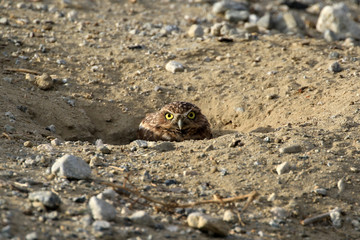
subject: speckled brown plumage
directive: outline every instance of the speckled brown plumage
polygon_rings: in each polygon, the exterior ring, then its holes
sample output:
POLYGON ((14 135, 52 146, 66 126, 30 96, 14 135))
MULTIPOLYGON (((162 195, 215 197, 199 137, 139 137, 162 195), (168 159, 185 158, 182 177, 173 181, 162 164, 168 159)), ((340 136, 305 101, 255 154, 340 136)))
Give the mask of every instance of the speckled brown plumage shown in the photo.
POLYGON ((210 139, 212 136, 210 125, 206 117, 202 114, 200 109, 196 106, 187 102, 174 102, 166 105, 157 112, 149 114, 144 118, 140 124, 138 132, 138 138, 141 139, 151 141, 157 141, 161 140, 166 141, 181 141, 193 139, 194 140, 199 140, 207 138, 210 139))

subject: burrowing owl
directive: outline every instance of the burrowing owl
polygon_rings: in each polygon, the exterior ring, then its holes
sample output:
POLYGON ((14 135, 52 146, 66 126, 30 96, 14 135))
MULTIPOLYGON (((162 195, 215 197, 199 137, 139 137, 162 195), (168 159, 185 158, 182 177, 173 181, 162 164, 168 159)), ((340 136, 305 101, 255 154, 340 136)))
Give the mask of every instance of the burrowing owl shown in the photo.
POLYGON ((174 102, 166 105, 157 112, 149 114, 143 119, 139 126, 138 135, 139 139, 153 141, 157 141, 161 140, 166 141, 181 141, 193 139, 198 140, 208 138, 209 140, 212 136, 210 125, 206 117, 202 114, 200 109, 196 106, 187 102, 174 102))

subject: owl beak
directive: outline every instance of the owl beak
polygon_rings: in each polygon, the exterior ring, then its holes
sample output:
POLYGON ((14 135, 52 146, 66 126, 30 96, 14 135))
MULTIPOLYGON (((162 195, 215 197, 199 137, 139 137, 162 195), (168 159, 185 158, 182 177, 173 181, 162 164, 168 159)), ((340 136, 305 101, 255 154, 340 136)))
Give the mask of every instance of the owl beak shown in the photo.
POLYGON ((178 123, 178 126, 181 131, 183 127, 183 122, 180 118, 177 123, 178 123))

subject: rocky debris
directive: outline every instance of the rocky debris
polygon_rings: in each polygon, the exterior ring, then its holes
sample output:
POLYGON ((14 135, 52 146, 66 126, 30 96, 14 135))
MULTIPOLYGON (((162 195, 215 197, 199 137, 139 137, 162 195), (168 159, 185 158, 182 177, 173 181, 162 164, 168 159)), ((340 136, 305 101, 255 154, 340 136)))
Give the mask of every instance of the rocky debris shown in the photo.
POLYGON ((235 10, 227 10, 225 14, 225 19, 231 22, 238 23, 236 22, 243 21, 247 21, 249 17, 250 13, 246 10, 239 11, 235 10))
POLYGON ((110 154, 111 152, 111 150, 105 145, 104 144, 102 140, 101 139, 97 139, 99 140, 96 140, 95 144, 98 151, 104 154, 110 154))
POLYGON ((116 209, 110 204, 104 200, 98 198, 94 196, 90 198, 89 203, 89 207, 91 211, 92 217, 96 220, 100 220, 111 221, 115 219, 116 215, 116 209))
POLYGON ((204 35, 204 31, 202 27, 199 25, 195 24, 191 26, 188 31, 188 35, 191 37, 196 37, 194 38, 201 37, 204 35))
POLYGON ((237 2, 233 1, 223 0, 224 1, 217 2, 213 5, 212 12, 215 14, 224 14, 226 11, 231 10, 235 10, 239 11, 242 10, 246 10, 248 9, 246 4, 242 2, 237 2))
POLYGON ((277 207, 273 207, 270 211, 273 215, 275 217, 280 219, 284 219, 288 217, 289 215, 288 211, 285 209, 281 207, 275 206, 277 207))
POLYGON ((61 202, 61 201, 58 195, 50 191, 34 191, 36 192, 31 192, 28 197, 30 201, 43 203, 42 204, 48 209, 52 209, 50 210, 56 209, 60 206, 61 202))
POLYGON ((314 190, 314 192, 322 196, 326 196, 327 194, 327 190, 324 188, 320 188, 316 187, 314 190))
POLYGON ((339 228, 342 226, 341 211, 339 208, 336 208, 330 211, 330 216, 332 223, 334 227, 339 228))
POLYGON ((67 154, 62 157, 57 159, 51 168, 51 172, 55 174, 60 177, 64 177, 70 179, 85 179, 90 178, 91 174, 91 169, 89 165, 84 161, 80 158, 73 155, 72 155, 67 154))
POLYGON ((143 211, 136 211, 129 217, 131 221, 135 223, 136 224, 142 225, 150 227, 154 227, 155 225, 155 221, 153 219, 147 212, 143 211))
POLYGON ((302 151, 302 147, 300 145, 294 144, 296 145, 291 145, 284 147, 280 148, 279 151, 281 153, 287 153, 291 154, 294 153, 298 153, 302 151))
POLYGON ((279 165, 276 168, 276 172, 279 174, 277 175, 281 175, 290 171, 290 164, 287 162, 283 162, 283 163, 279 165))
POLYGON ((54 83, 51 77, 46 73, 45 73, 40 76, 36 76, 35 79, 35 84, 42 90, 48 90, 54 87, 54 83))
POLYGON ((331 6, 325 6, 322 10, 319 17, 316 25, 316 29, 320 32, 324 33, 327 30, 331 30, 335 34, 338 39, 344 39, 348 37, 351 37, 356 39, 360 39, 360 25, 353 20, 350 16, 349 18, 350 12, 345 3, 337 3, 331 6))
POLYGON ((345 179, 343 178, 341 178, 337 183, 338 190, 339 194, 343 192, 345 190, 346 186, 345 179))
POLYGON ((174 61, 169 61, 166 65, 165 67, 167 71, 172 72, 170 73, 182 72, 184 71, 184 67, 180 62, 174 61))
POLYGON ((175 149, 174 143, 170 142, 149 142, 148 145, 149 143, 148 147, 156 150, 160 152, 162 152, 171 151, 175 149))
POLYGON ((224 213, 223 217, 223 221, 231 223, 235 223, 239 221, 238 217, 234 212, 230 210, 226 210, 224 213))
POLYGON ((198 212, 195 212, 190 214, 187 218, 187 222, 190 227, 196 228, 202 231, 219 236, 224 237, 226 237, 229 233, 230 228, 228 226, 223 220, 211 217, 202 213, 198 212))
POLYGON ((102 220, 97 220, 93 222, 92 226, 95 231, 101 231, 108 230, 112 227, 111 226, 110 222, 102 220))
POLYGON ((328 70, 331 72, 335 73, 340 72, 342 71, 342 67, 340 66, 339 62, 335 61, 337 62, 332 63, 329 67, 328 70))

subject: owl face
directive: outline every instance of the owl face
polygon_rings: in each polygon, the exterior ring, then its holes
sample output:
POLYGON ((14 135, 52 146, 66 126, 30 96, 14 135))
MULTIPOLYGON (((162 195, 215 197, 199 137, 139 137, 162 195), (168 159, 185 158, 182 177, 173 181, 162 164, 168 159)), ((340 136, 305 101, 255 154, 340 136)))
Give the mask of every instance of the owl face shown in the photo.
POLYGON ((211 138, 212 136, 209 122, 198 107, 188 102, 173 102, 163 107, 158 112, 147 115, 140 125, 138 134, 140 139, 155 141, 159 140, 172 141, 180 141, 192 139, 197 140, 207 138, 211 138))
POLYGON ((196 128, 199 122, 197 117, 201 117, 201 113, 199 108, 192 104, 183 102, 181 102, 177 105, 172 104, 164 106, 159 113, 159 118, 163 117, 163 123, 161 127, 176 132, 185 133, 192 128, 196 128))

